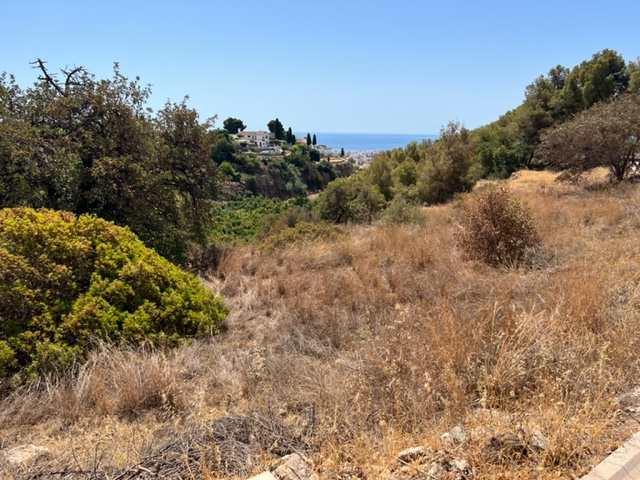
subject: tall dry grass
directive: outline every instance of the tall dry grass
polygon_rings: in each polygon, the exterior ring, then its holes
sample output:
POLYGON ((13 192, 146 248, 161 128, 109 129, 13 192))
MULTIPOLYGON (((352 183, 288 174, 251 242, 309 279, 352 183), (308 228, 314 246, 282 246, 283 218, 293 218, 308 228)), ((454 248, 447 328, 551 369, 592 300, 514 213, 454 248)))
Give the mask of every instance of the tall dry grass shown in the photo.
MULTIPOLYGON (((49 444, 61 451, 74 438, 73 425, 96 431, 107 421, 123 426, 140 424, 141 439, 116 463, 137 456, 163 432, 180 430, 190 423, 230 414, 276 416, 306 438, 315 470, 324 478, 384 478, 397 451, 417 444, 441 450, 440 435, 457 424, 467 432, 467 440, 455 451, 475 466, 477 478, 573 478, 585 472, 631 431, 615 398, 640 382, 640 273, 639 219, 640 193, 634 186, 598 189, 563 185, 529 177, 513 183, 514 194, 533 211, 543 247, 530 267, 497 269, 462 261, 452 242, 461 211, 455 204, 428 209, 429 221, 423 226, 352 226, 344 239, 303 243, 277 249, 245 244, 226 251, 208 285, 224 295, 231 310, 226 331, 216 339, 197 342, 174 351, 116 350, 105 346, 63 380, 46 380, 14 393, 0 402, 0 433, 6 446, 21 440, 49 444), (547 440, 544 448, 520 457, 487 454, 487 446, 500 435, 512 434, 525 443, 537 431, 547 440), (308 429, 309 412, 313 412, 313 429, 308 429)), ((253 468, 256 473, 273 458, 265 451, 253 468)))

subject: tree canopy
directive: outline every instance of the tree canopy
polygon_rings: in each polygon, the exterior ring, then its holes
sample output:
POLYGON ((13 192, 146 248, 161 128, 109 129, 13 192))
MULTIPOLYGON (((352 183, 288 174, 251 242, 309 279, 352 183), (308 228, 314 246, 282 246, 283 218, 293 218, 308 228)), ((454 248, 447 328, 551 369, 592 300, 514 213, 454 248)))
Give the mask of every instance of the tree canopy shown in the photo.
POLYGON ((274 136, 276 140, 285 140, 285 132, 283 124, 277 118, 268 122, 267 126, 269 130, 274 136))
POLYGON ((526 87, 524 102, 515 109, 502 115, 499 119, 472 132, 477 141, 476 158, 483 168, 483 174, 502 177, 509 176, 516 168, 533 166, 536 160, 535 153, 542 133, 545 129, 561 124, 580 112, 599 102, 638 88, 640 76, 638 65, 633 62, 626 64, 622 56, 613 50, 605 49, 595 54, 589 59, 571 68, 558 65, 550 69, 547 75, 541 75, 526 87))
POLYGON ((595 167, 602 166, 609 168, 613 176, 620 181, 640 160, 640 94, 623 94, 605 101, 601 101, 567 121, 549 130, 542 135, 541 143, 535 153, 546 165, 569 170, 576 175, 595 167))
POLYGON ((188 243, 201 240, 207 202, 216 196, 217 174, 209 155, 213 119, 201 122, 196 111, 187 107, 185 101, 179 104, 168 103, 154 118, 146 106, 151 89, 140 85, 139 79, 129 80, 121 74, 116 62, 112 78, 99 80, 81 67, 61 71, 61 79, 49 70, 42 60, 34 64, 41 74, 33 87, 23 90, 5 73, 0 78, 0 207, 27 206, 69 210, 77 214, 90 213, 129 227, 147 243, 169 258, 181 261, 188 243))
POLYGON ((236 134, 240 131, 244 131, 246 128, 246 126, 241 119, 230 117, 225 119, 223 123, 223 127, 228 133, 232 134, 236 134))

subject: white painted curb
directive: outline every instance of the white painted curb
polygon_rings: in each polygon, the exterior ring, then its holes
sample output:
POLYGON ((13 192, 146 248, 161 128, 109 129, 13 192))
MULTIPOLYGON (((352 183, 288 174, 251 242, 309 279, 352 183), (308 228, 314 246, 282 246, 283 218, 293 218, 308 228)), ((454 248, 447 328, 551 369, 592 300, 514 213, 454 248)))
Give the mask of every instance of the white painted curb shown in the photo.
POLYGON ((588 474, 580 479, 582 480, 640 480, 640 432, 638 432, 599 464, 588 474))

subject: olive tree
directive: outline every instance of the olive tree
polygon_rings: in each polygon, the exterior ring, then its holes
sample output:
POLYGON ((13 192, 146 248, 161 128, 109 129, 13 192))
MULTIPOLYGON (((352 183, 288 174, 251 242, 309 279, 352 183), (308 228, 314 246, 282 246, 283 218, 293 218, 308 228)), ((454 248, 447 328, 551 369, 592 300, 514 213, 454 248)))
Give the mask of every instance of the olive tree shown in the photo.
POLYGON ((622 181, 626 174, 636 167, 640 158, 640 94, 623 94, 608 100, 602 101, 565 122, 547 131, 542 135, 541 143, 536 152, 536 156, 547 166, 568 170, 575 176, 593 168, 602 166, 608 168, 616 180, 622 181))

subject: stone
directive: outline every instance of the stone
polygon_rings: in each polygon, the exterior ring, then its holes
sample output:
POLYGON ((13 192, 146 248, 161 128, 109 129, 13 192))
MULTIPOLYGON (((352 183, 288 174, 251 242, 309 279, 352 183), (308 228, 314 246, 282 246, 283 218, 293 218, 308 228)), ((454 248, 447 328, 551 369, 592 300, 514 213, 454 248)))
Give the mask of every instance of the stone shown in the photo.
POLYGON ((284 457, 283 458, 283 463, 273 471, 273 475, 279 480, 317 480, 318 477, 310 470, 308 463, 300 454, 295 453, 284 457))
POLYGON ((29 463, 32 463, 41 457, 49 455, 50 451, 48 448, 30 444, 13 447, 5 452, 4 453, 4 459, 6 463, 14 467, 29 463))
POLYGON ((427 474, 429 478, 443 478, 459 480, 471 480, 475 479, 475 468, 464 458, 446 456, 439 461, 431 463, 427 474))
POLYGON ((529 442, 530 446, 540 450, 545 450, 547 447, 547 441, 545 437, 539 429, 534 429, 530 435, 529 442))
POLYGON ((259 474, 248 479, 249 480, 277 480, 277 478, 270 472, 263 472, 259 474))
POLYGON ((465 442, 467 438, 465 433, 463 429, 459 426, 454 426, 450 431, 445 433, 440 437, 441 443, 445 446, 450 446, 457 445, 461 444, 465 442))
POLYGON ((426 456, 426 451, 424 447, 420 446, 415 446, 417 447, 412 447, 404 450, 399 453, 396 458, 399 462, 408 463, 418 460, 426 456))

